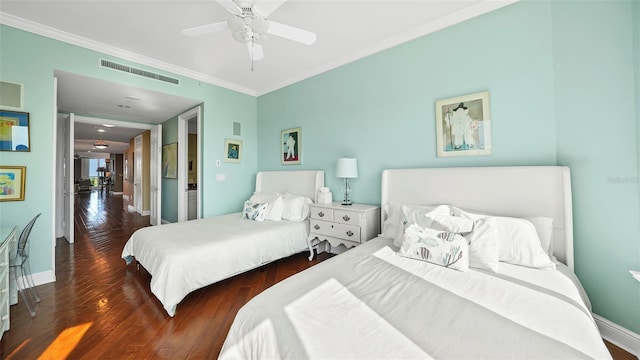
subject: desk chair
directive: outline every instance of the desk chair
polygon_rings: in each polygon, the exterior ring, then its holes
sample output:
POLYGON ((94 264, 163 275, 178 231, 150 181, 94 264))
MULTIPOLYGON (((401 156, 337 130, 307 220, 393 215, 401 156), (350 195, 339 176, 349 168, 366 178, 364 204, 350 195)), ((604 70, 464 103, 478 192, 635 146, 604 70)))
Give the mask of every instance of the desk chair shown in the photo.
POLYGON ((25 226, 21 233, 17 245, 16 253, 11 255, 10 266, 13 270, 15 280, 22 298, 32 318, 36 315, 35 310, 35 305, 26 293, 28 291, 34 302, 39 304, 40 300, 39 294, 38 294, 32 277, 28 259, 29 252, 28 245, 29 236, 33 226, 36 221, 41 214, 39 213, 25 226), (22 280, 22 287, 18 286, 19 274, 22 280))

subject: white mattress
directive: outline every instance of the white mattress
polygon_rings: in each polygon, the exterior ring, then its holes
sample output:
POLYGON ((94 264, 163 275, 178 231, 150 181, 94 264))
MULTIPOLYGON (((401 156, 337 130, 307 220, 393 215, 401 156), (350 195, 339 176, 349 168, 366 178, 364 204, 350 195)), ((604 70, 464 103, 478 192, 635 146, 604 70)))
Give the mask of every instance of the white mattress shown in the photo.
POLYGON ((254 298, 239 311, 222 348, 220 359, 277 358, 338 358, 361 359, 384 358, 394 359, 409 358, 463 359, 532 358, 548 359, 571 358, 610 358, 579 288, 574 285, 575 277, 568 271, 539 270, 501 263, 499 275, 471 269, 465 273, 396 255, 389 239, 377 238, 358 247, 308 269, 273 286, 254 298))
POLYGON ((126 243, 121 256, 130 262, 132 255, 151 275, 151 291, 160 301, 169 315, 174 316, 177 304, 190 292, 248 270, 307 249, 308 222, 275 221, 265 221, 261 222, 243 219, 240 213, 144 228, 136 231, 126 243))

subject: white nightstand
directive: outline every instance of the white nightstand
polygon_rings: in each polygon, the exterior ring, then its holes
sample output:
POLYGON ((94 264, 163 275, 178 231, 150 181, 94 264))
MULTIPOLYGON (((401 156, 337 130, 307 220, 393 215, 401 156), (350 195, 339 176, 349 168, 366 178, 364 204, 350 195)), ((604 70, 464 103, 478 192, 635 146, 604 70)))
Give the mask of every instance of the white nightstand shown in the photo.
POLYGON ((310 233, 308 238, 308 242, 310 254, 309 260, 312 260, 314 254, 313 250, 320 242, 326 242, 331 246, 336 247, 342 244, 349 248, 356 246, 377 236, 380 232, 380 207, 373 205, 355 204, 344 206, 339 202, 334 202, 327 204, 314 204, 310 205, 311 210, 310 219, 310 233))

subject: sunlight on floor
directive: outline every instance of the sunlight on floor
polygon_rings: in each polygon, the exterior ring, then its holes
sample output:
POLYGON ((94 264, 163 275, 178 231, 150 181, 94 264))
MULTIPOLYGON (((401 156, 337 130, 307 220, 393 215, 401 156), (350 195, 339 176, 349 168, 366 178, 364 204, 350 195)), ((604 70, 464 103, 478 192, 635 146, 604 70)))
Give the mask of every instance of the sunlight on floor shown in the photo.
POLYGON ((80 341, 86 332, 91 326, 94 323, 86 323, 65 329, 49 346, 38 358, 39 360, 54 359, 66 359, 80 341))

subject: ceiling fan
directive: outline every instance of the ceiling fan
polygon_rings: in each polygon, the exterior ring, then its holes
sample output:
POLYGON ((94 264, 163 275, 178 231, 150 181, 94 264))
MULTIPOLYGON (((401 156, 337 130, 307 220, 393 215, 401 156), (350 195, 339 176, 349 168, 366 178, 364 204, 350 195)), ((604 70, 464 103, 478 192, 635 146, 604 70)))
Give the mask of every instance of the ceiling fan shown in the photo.
POLYGON ((233 0, 217 0, 215 1, 230 13, 227 21, 198 26, 181 30, 185 36, 198 36, 229 29, 234 39, 247 44, 251 61, 263 59, 264 55, 261 42, 265 34, 275 35, 287 39, 307 45, 313 44, 316 40, 316 33, 270 20, 267 17, 287 0, 259 0, 255 1, 233 0))

